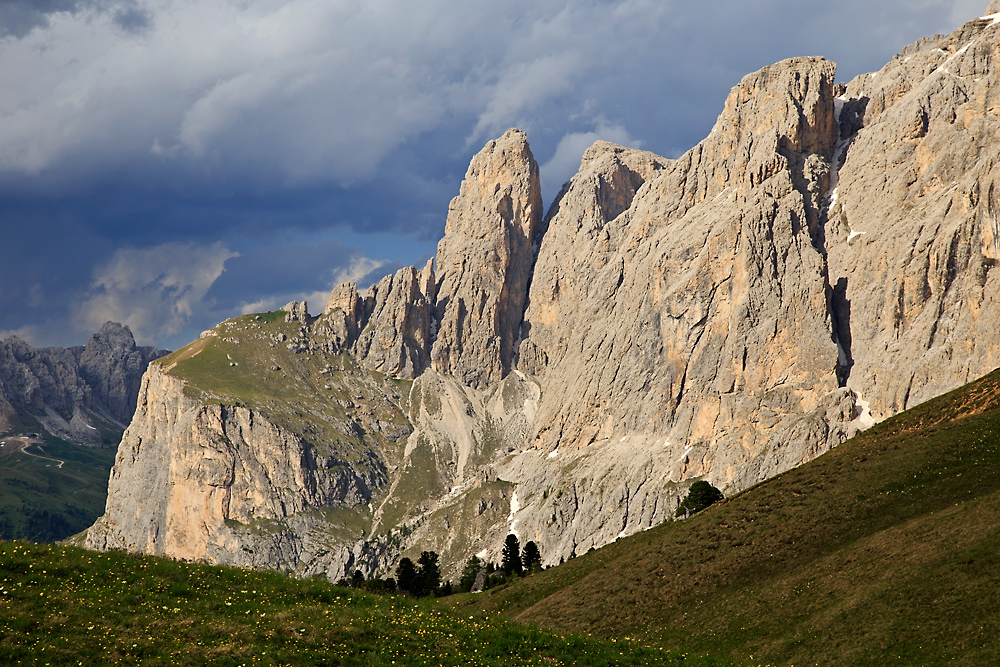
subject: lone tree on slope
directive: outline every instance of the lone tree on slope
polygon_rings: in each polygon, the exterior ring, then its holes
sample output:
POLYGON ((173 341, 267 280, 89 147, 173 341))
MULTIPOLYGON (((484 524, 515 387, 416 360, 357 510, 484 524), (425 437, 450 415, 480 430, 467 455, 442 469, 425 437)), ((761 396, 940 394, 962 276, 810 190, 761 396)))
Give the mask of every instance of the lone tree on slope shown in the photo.
POLYGON ((481 569, 484 567, 482 561, 474 554, 466 563, 460 581, 460 589, 464 592, 470 592, 473 587, 481 569))
POLYGON ((502 557, 501 568, 508 576, 514 573, 521 575, 523 571, 523 568, 520 556, 520 545, 517 536, 511 533, 506 537, 505 544, 502 551, 502 557))
POLYGON ((708 482, 703 480, 698 480, 691 485, 686 496, 676 510, 675 516, 690 515, 694 514, 724 499, 723 494, 715 487, 708 482))

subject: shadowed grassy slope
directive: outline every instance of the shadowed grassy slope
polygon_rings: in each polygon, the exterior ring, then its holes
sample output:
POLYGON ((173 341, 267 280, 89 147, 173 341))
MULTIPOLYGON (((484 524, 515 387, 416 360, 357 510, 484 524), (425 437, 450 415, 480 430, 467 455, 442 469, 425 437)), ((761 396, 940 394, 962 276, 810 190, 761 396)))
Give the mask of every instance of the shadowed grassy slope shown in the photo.
POLYGON ((480 610, 494 610, 561 631, 589 632, 607 637, 628 636, 723 659, 784 664, 862 665, 1000 664, 1000 438, 1000 370, 983 379, 892 418, 817 459, 682 522, 662 525, 505 588, 461 603, 480 610))
POLYGON ((469 667, 498 665, 579 666, 712 665, 719 663, 689 659, 632 642, 614 642, 531 629, 493 616, 473 618, 446 612, 430 599, 417 602, 404 597, 369 595, 317 581, 292 580, 277 574, 180 563, 157 558, 24 543, 0 543, 0 664, 103 665, 319 665, 441 665, 469 667))

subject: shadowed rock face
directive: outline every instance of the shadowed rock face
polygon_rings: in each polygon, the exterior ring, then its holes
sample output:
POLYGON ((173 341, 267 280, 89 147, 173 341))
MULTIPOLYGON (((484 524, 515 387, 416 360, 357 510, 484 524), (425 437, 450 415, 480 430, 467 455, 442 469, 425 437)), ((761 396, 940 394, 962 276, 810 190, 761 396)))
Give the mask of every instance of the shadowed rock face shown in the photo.
POLYGON ((13 427, 20 415, 28 419, 38 420, 52 433, 76 442, 92 444, 107 444, 94 425, 103 425, 120 432, 130 421, 135 410, 141 377, 150 361, 164 355, 166 351, 148 347, 137 347, 129 328, 109 321, 90 340, 85 347, 33 349, 15 336, 0 342, 0 428, 6 430, 13 427))
POLYGON ((106 407, 109 415, 121 424, 128 424, 133 416, 142 375, 151 360, 164 355, 166 351, 148 347, 137 347, 129 328, 114 322, 108 322, 90 339, 80 355, 80 374, 91 388, 94 401, 106 407))
MULTIPOLYGON (((523 133, 511 129, 476 155, 451 207, 435 265, 402 269, 361 295, 354 285, 339 286, 321 317, 296 316, 292 362, 305 369, 310 355, 328 355, 296 385, 295 408, 335 426, 337 446, 366 455, 313 464, 319 422, 295 432, 274 402, 240 413, 247 396, 204 392, 205 399, 178 403, 177 394, 199 389, 171 377, 171 366, 152 369, 137 414, 118 455, 106 517, 92 530, 89 543, 277 567, 304 574, 387 573, 401 555, 437 550, 450 577, 471 553, 497 559, 507 531, 541 544, 545 564, 669 520, 692 479, 705 479, 731 494, 817 456, 883 418, 1000 366, 1000 73, 1000 24, 976 19, 947 37, 919 41, 877 73, 835 86, 835 65, 821 58, 788 59, 747 76, 732 91, 710 136, 676 160, 598 141, 541 221, 537 167, 523 133), (296 473, 270 491, 276 470, 254 477, 262 456, 296 473), (350 530, 322 514, 333 506, 358 512, 350 530), (203 436, 194 437, 185 425, 203 419, 203 436), (139 512, 130 509, 137 494, 150 495, 139 512), (240 528, 255 515, 274 523, 240 528), (209 465, 190 452, 209 451, 216 462, 209 465), (170 483, 156 475, 170 462, 170 483)), ((238 337, 257 335, 251 321, 238 337)))

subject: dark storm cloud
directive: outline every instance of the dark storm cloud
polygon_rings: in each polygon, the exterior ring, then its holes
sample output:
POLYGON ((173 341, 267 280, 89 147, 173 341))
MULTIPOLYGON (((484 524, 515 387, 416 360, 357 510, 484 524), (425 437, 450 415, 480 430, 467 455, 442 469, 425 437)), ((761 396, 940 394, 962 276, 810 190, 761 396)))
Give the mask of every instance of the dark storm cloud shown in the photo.
MULTIPOLYGON (((212 285, 206 297, 215 301, 220 309, 238 310, 246 304, 270 302, 276 309, 294 297, 309 293, 328 293, 340 276, 347 273, 353 258, 361 256, 361 248, 348 246, 335 239, 328 239, 317 242, 284 242, 256 248, 226 260, 223 273, 212 285)), ((366 269, 356 277, 363 277, 372 269, 366 269)), ((313 303, 312 310, 326 305, 313 303)))
POLYGON ((133 34, 139 34, 151 28, 152 18, 151 12, 136 5, 132 4, 131 5, 119 6, 113 10, 113 19, 115 24, 125 32, 133 34))

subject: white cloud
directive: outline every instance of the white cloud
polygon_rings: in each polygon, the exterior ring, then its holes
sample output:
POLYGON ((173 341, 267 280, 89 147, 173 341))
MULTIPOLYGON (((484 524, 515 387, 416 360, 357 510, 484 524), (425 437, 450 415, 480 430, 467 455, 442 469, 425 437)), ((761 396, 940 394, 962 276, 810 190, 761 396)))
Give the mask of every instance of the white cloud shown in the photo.
POLYGON ((149 248, 126 248, 118 250, 111 259, 96 270, 90 290, 75 310, 74 322, 78 330, 95 331, 106 321, 112 320, 128 325, 138 340, 163 340, 183 331, 211 309, 204 298, 210 287, 222 273, 226 260, 237 255, 220 243, 204 246, 191 243, 168 243, 149 248))
MULTIPOLYGON (((352 259, 347 268, 340 269, 335 272, 331 288, 345 283, 350 282, 357 284, 368 275, 377 269, 387 264, 386 260, 376 260, 361 256, 352 259)), ((365 288, 369 286, 361 284, 361 288, 365 288)))

